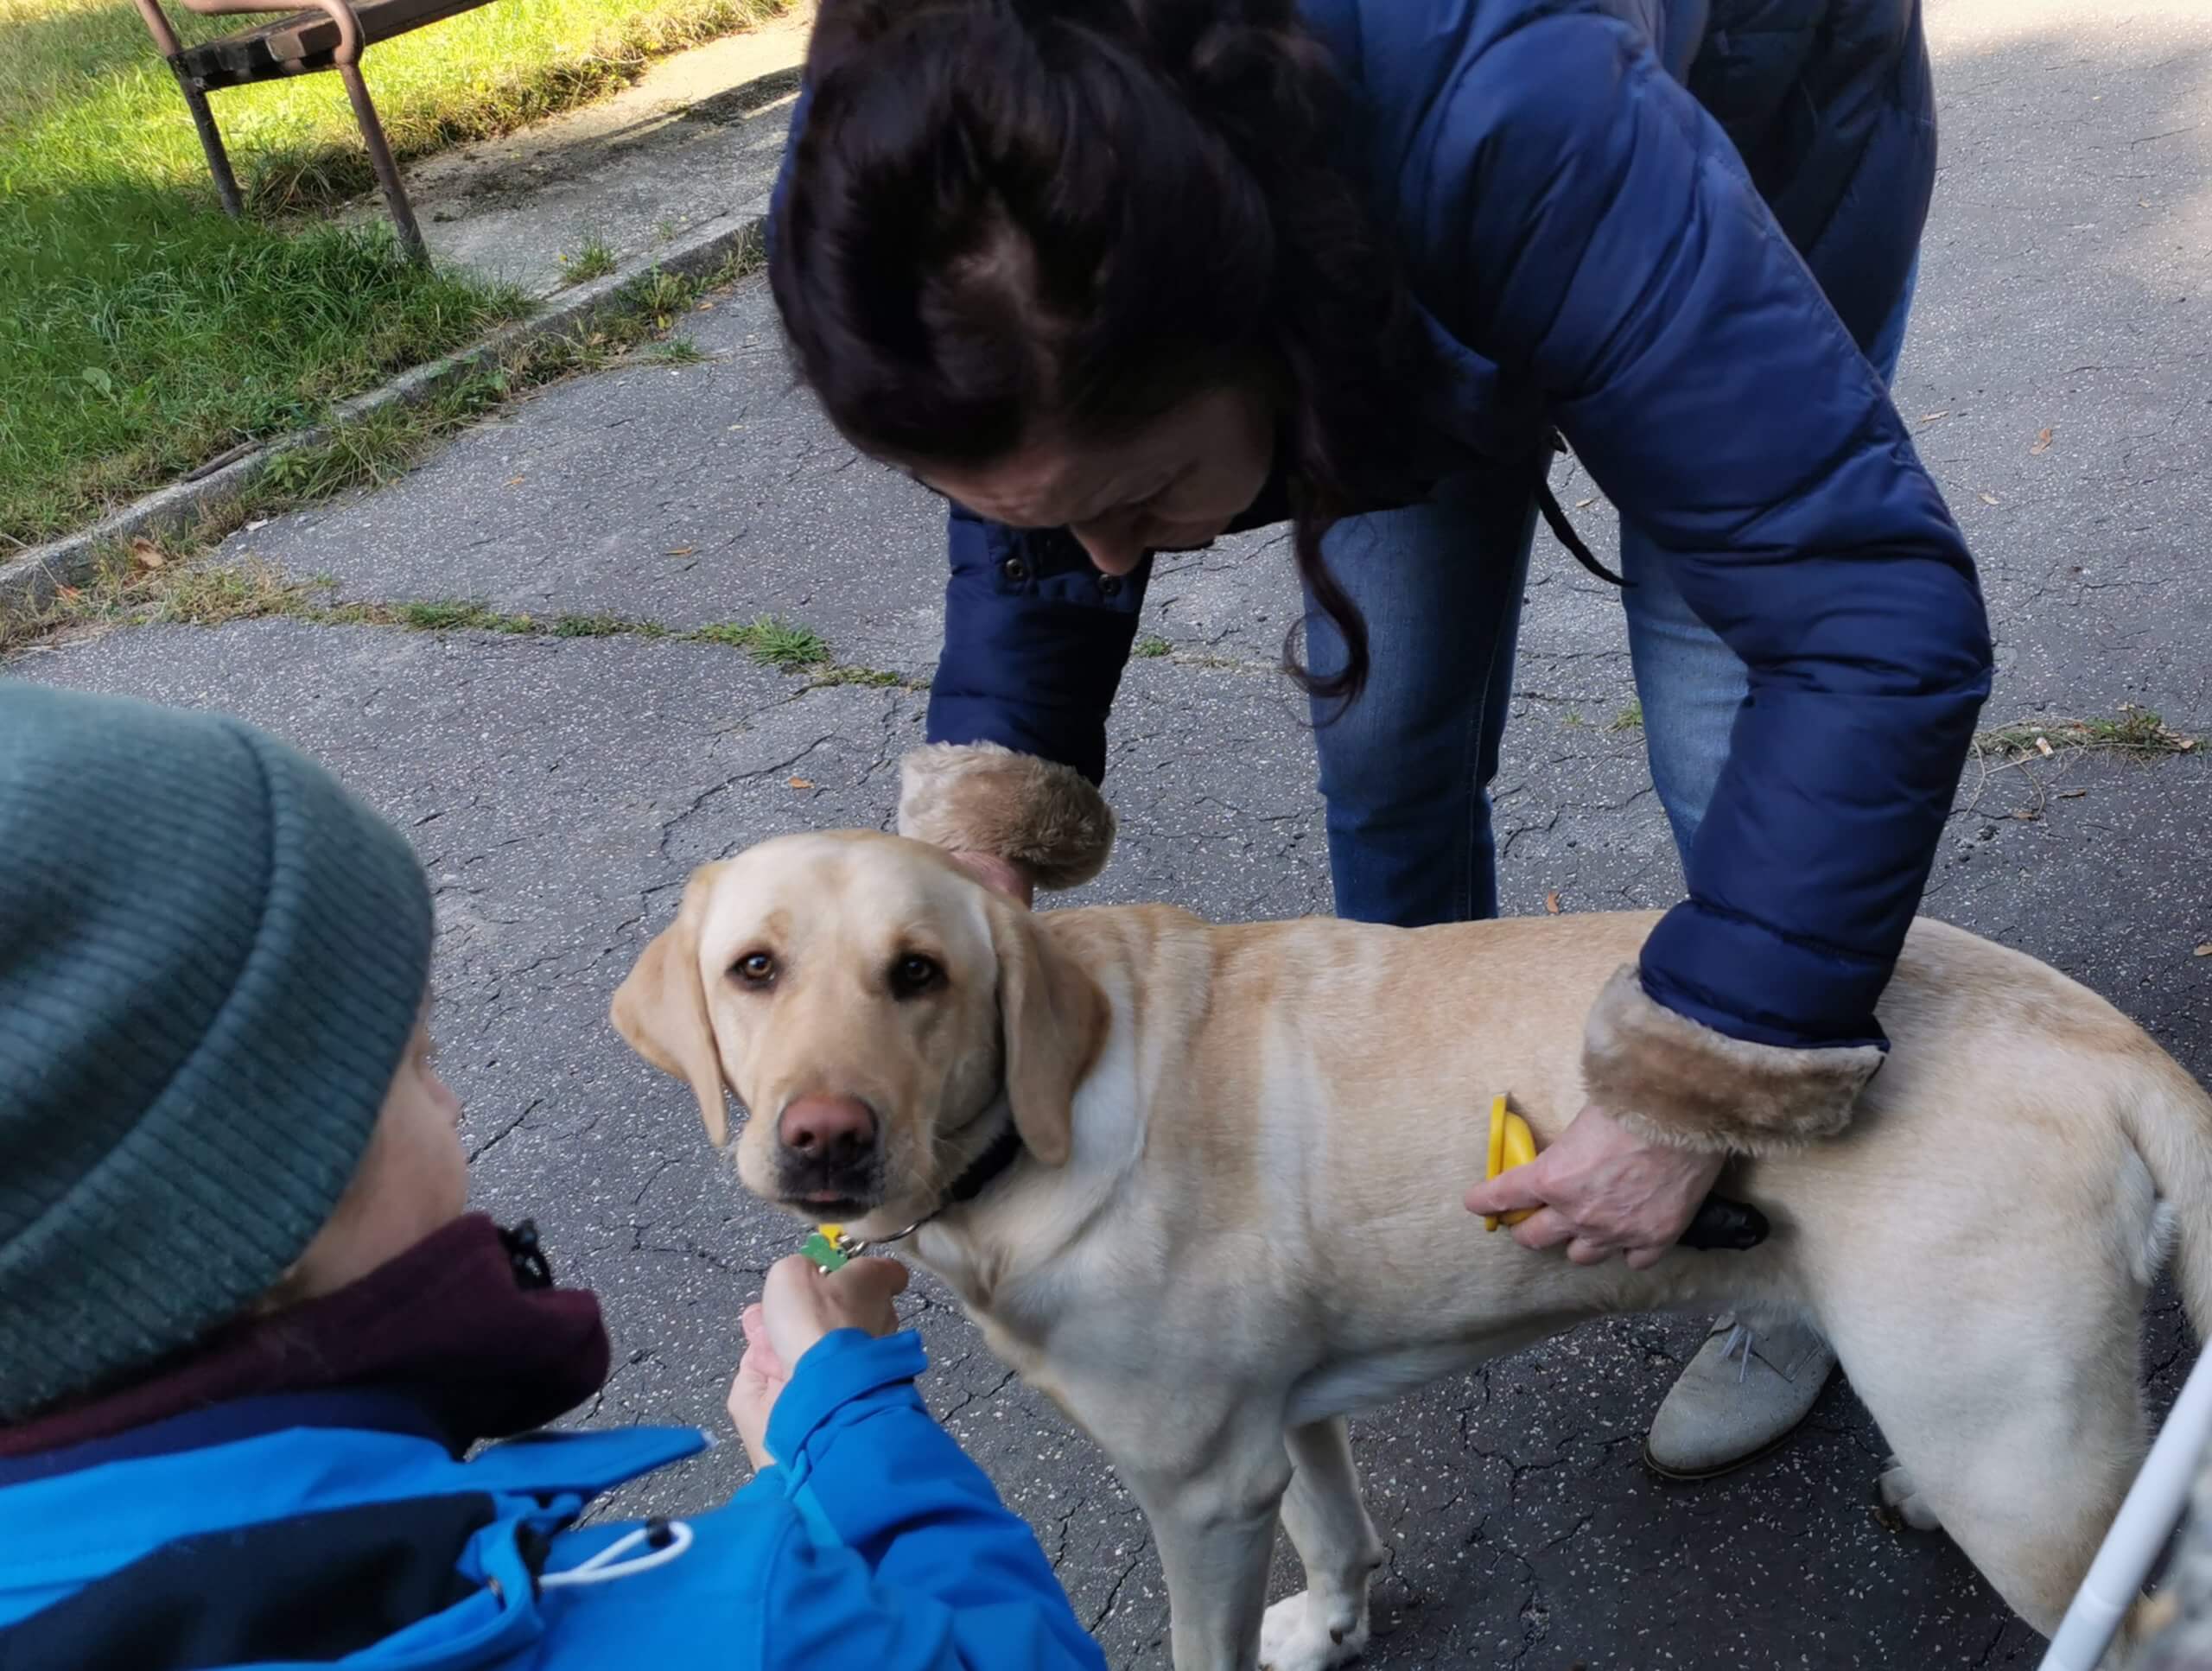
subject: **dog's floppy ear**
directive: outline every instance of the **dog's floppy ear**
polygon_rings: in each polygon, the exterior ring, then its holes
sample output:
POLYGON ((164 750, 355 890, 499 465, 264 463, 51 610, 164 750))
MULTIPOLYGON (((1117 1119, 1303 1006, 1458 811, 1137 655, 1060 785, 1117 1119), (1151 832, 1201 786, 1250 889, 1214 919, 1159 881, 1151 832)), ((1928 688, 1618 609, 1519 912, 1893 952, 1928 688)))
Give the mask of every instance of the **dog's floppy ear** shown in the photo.
POLYGON ((720 862, 695 869, 689 880, 677 920, 650 943, 612 998, 611 1018, 619 1032, 640 1056, 663 1071, 687 1082, 693 1090, 711 1143, 721 1148, 729 1139, 723 1079, 698 966, 698 937, 720 862))
POLYGON ((1109 1018, 1106 997, 1072 956, 1041 931, 1032 911, 993 894, 987 904, 997 963, 1007 1090, 1015 1127, 1026 1147, 1039 1161, 1054 1166, 1065 1163, 1072 1147, 1072 1096, 1103 1045, 1109 1018))

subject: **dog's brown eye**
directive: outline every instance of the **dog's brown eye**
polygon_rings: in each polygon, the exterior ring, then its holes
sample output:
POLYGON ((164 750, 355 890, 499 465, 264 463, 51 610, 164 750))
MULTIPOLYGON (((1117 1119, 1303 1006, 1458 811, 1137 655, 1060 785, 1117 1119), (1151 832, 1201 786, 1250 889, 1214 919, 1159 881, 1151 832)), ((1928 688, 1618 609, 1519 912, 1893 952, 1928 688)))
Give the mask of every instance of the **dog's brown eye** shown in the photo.
POLYGON ((909 953, 901 956, 893 964, 890 973, 890 983, 895 996, 904 998, 914 996, 932 988, 942 981, 944 971, 934 960, 920 955, 909 953))
POLYGON ((764 951, 755 951, 740 959, 733 967, 732 972, 746 983, 757 986, 765 985, 772 981, 776 972, 776 964, 772 956, 764 951))

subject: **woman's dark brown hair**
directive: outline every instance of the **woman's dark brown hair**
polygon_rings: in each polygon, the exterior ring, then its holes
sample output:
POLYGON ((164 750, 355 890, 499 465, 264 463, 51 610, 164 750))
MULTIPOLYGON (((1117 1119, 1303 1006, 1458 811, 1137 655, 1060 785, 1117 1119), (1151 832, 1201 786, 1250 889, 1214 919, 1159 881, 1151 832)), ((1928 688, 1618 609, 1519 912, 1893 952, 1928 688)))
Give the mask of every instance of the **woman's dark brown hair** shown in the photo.
POLYGON ((1344 662, 1324 678, 1294 669, 1318 696, 1355 696, 1369 668, 1365 624, 1322 562, 1320 537, 1336 517, 1420 496, 1421 417, 1432 368, 1419 315, 1332 149, 1349 144, 1350 117, 1332 60, 1285 0, 823 0, 808 65, 810 105, 791 165, 769 261, 772 289, 803 374, 844 435, 869 453, 967 467, 994 461, 1041 432, 1114 440, 1200 390, 1240 377, 1265 376, 1276 393, 1300 571, 1345 643, 1344 662))

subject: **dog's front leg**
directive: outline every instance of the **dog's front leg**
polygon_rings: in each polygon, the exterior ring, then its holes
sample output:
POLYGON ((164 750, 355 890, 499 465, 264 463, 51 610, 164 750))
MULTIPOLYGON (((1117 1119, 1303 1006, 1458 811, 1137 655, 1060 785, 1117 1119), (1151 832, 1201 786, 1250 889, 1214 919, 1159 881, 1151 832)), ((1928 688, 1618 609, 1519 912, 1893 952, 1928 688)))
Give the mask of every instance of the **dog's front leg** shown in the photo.
POLYGON ((1291 1427, 1285 1437, 1295 1471, 1281 1506, 1281 1519, 1306 1571, 1307 1590, 1269 1606, 1264 1617, 1261 1659, 1273 1671, 1327 1671, 1351 1661, 1363 1650, 1368 1636, 1370 1577, 1384 1558, 1383 1547, 1363 1505, 1345 1422, 1339 1418, 1291 1427))
POLYGON ((1124 1477, 1147 1516, 1161 1559, 1169 1593, 1174 1671, 1253 1671, 1257 1665, 1268 1573, 1281 1500, 1292 1471, 1277 1428, 1257 1425, 1223 1434, 1220 1445, 1192 1471, 1174 1474, 1124 1470, 1124 1477))

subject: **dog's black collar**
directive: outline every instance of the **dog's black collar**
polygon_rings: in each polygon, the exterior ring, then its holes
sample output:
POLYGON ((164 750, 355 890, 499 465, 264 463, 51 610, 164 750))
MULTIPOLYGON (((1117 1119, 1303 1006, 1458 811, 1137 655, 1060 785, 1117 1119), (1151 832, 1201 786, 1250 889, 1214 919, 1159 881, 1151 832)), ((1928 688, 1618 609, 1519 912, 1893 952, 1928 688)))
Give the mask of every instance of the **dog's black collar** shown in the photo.
POLYGON ((946 1204, 963 1204, 975 1198, 1011 1166, 1021 1153, 1023 1146, 1017 1128, 1010 1121, 977 1159, 951 1184, 947 1193, 946 1204))
POLYGON ((865 1245, 879 1247, 902 1242, 953 1206, 971 1201, 1003 1174, 1021 1153, 1023 1147, 1018 1130, 1009 1117, 1007 1125, 979 1156, 950 1185, 944 1198, 936 1208, 899 1232, 865 1245))

